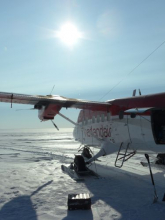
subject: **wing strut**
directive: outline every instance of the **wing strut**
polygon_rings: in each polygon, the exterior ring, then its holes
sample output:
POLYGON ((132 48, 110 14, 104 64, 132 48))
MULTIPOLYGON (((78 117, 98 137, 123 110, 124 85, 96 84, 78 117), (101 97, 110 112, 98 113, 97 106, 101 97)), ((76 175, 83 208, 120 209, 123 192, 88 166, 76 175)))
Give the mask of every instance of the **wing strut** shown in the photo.
MULTIPOLYGON (((76 126, 81 126, 77 123, 76 123, 70 119, 68 118, 64 115, 59 112, 58 113, 59 115, 68 121, 76 126)), ((82 128, 83 128, 83 127, 82 126, 82 128)))
MULTIPOLYGON (((76 123, 70 119, 68 118, 64 115, 59 112, 58 111, 58 115, 59 115, 68 121, 76 126, 78 126, 83 130, 85 130, 85 128, 77 123, 76 123)), ((103 139, 99 138, 95 135, 94 135, 92 131, 91 132, 91 136, 92 136, 98 140, 99 141, 103 141, 103 139)))

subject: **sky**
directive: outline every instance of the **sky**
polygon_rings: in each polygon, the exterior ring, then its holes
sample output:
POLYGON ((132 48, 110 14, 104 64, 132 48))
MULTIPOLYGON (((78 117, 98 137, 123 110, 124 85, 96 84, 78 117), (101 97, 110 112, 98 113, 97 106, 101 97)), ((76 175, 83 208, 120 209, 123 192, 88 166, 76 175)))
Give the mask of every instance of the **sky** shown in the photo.
MULTIPOLYGON (((164 11, 165 5, 165 0, 103 0, 27 0, 17 0, 13 1, 7 0, 0 0, 0 7, 0 91, 5 92, 42 95, 49 95, 54 85, 53 94, 73 98, 102 101, 123 97, 127 97, 132 96, 133 89, 141 89, 142 94, 149 94, 163 92, 165 91, 165 65, 164 61, 165 47, 165 15, 164 11), (67 23, 73 24, 79 34, 79 38, 71 45, 67 45, 58 35, 61 29, 67 23)), ((18 109, 29 109, 33 106, 23 105, 14 105, 11 110, 10 104, 0 103, 0 129, 33 128, 52 128, 52 122, 39 122, 37 111, 15 111, 18 109)), ((60 111, 76 122, 79 110, 70 109, 60 111)), ((72 127, 72 125, 58 116, 54 119, 59 128, 66 127, 72 127)))

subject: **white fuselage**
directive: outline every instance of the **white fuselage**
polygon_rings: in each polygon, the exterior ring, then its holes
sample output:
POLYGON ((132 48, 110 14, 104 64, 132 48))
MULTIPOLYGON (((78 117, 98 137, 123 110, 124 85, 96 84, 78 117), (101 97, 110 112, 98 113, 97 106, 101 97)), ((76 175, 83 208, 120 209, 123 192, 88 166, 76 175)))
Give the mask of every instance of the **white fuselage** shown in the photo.
POLYGON ((150 115, 141 116, 137 115, 132 119, 130 115, 126 115, 120 120, 118 115, 111 116, 111 113, 102 112, 102 113, 99 112, 93 117, 81 119, 82 120, 78 122, 78 126, 75 127, 74 132, 74 136, 76 140, 85 145, 92 146, 96 146, 100 147, 103 142, 109 143, 109 148, 113 148, 111 153, 118 150, 121 143, 127 144, 130 143, 130 148, 138 153, 165 153, 165 143, 157 144, 155 141, 152 128, 151 119, 150 115))

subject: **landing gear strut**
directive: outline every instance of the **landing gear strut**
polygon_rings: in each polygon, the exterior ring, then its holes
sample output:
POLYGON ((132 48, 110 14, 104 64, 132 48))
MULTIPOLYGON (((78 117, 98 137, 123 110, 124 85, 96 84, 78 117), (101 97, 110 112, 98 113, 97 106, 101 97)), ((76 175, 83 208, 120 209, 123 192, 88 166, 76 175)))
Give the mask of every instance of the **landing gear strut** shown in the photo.
POLYGON ((151 179, 153 185, 154 191, 154 198, 153 203, 156 203, 158 200, 158 198, 155 185, 153 176, 150 164, 149 155, 147 154, 145 154, 145 156, 147 160, 149 167, 151 179))
POLYGON ((79 152, 83 152, 81 154, 86 158, 90 159, 91 157, 92 159, 92 155, 93 153, 90 148, 91 147, 85 146, 78 151, 79 152))

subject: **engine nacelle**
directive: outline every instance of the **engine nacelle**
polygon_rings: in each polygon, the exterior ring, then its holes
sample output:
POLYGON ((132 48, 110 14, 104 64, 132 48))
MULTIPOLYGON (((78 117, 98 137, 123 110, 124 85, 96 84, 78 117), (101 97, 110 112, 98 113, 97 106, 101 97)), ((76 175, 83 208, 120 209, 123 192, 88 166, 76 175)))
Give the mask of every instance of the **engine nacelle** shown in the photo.
POLYGON ((57 115, 59 112, 61 108, 60 106, 52 104, 47 105, 49 106, 42 106, 41 109, 38 110, 38 116, 41 121, 53 120, 55 115, 57 115))

